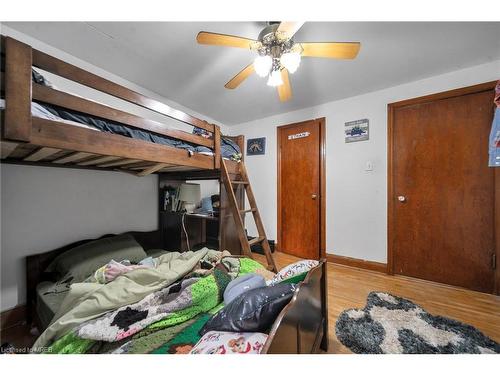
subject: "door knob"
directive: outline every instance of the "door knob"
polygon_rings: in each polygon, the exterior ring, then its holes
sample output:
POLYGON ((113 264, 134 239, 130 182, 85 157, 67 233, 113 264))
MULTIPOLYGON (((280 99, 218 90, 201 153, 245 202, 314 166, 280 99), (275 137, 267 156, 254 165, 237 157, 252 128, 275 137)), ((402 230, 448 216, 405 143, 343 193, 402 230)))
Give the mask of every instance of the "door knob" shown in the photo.
POLYGON ((404 202, 406 201, 406 197, 401 195, 399 197, 398 195, 398 199, 400 202, 404 202))
POLYGON ((317 196, 316 194, 312 194, 311 198, 314 200, 318 197, 317 196))

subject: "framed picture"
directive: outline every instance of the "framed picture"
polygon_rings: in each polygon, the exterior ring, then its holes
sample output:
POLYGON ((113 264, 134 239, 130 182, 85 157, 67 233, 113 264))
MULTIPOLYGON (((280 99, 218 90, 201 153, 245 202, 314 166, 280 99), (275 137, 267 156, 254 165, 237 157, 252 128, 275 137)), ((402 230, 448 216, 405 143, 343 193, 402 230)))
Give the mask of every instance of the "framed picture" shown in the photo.
POLYGON ((255 155, 264 155, 265 153, 265 149, 266 139, 267 138, 263 137, 262 138, 258 138, 248 139, 247 142, 247 154, 248 156, 255 155))
POLYGON ((369 119, 360 119, 362 120, 351 121, 345 123, 345 143, 349 143, 361 141, 365 141, 369 139, 369 119))

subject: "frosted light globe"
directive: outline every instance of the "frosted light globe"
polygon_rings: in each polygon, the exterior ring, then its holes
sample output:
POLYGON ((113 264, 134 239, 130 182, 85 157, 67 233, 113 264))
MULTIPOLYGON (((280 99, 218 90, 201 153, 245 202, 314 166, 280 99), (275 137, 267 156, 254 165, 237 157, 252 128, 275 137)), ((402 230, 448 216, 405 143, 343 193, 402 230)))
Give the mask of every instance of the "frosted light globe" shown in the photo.
POLYGON ((262 56, 260 55, 255 58, 253 65, 254 65, 255 72, 256 72, 258 76, 262 77, 266 77, 269 73, 272 65, 272 58, 269 56, 262 56))
POLYGON ((289 72, 293 74, 298 68, 300 64, 301 59, 301 55, 299 53, 295 52, 289 52, 285 53, 281 56, 280 61, 281 65, 286 68, 289 72))
POLYGON ((279 86, 283 84, 283 81, 281 77, 281 74, 280 70, 273 70, 269 76, 269 78, 267 84, 269 86, 275 87, 279 86))

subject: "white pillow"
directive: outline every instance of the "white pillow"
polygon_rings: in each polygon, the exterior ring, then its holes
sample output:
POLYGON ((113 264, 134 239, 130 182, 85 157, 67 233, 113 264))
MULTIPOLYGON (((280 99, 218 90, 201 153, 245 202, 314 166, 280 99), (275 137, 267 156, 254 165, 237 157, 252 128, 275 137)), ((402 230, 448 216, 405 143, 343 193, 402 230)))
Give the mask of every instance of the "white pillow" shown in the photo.
POLYGON ((189 354, 259 354, 268 336, 268 334, 251 332, 247 333, 235 332, 209 331, 200 339, 192 349, 189 354))
POLYGON ((277 284, 284 280, 303 273, 308 271, 317 266, 320 263, 316 260, 302 260, 295 263, 289 265, 285 267, 276 274, 268 283, 269 287, 277 284))

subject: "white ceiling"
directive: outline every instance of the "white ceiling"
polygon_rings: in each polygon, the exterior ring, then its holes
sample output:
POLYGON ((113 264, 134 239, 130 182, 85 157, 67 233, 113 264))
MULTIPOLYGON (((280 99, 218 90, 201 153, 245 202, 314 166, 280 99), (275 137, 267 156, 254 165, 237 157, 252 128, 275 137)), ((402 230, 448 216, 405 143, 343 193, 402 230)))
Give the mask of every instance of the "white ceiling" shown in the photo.
POLYGON ((255 38, 266 22, 209 22, 205 23, 187 22, 142 23, 130 22, 105 22, 23 23, 14 22, 6 25, 146 88, 227 125, 236 124, 364 93, 495 60, 500 59, 500 23, 373 23, 359 22, 306 23, 296 35, 296 41, 360 41, 362 45, 358 58, 354 61, 313 58, 304 58, 297 72, 291 76, 293 99, 285 103, 280 102, 275 89, 267 86, 265 80, 254 75, 235 90, 226 90, 223 85, 254 58, 252 51, 230 48, 199 45, 194 41, 198 31, 203 30, 255 38))

